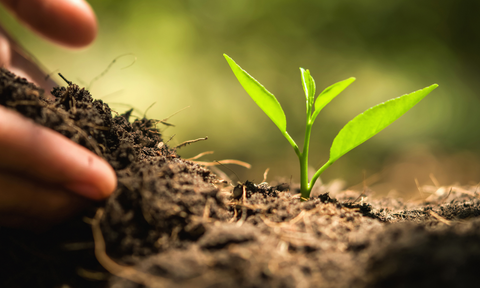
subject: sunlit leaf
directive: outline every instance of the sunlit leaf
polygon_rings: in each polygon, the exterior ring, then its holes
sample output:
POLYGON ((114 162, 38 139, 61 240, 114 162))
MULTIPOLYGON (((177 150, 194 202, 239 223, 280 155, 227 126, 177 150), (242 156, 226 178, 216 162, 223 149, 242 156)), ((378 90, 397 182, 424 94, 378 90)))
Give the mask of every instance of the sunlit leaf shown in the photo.
POLYGON ((336 83, 326 88, 317 98, 315 102, 315 110, 314 114, 315 116, 330 102, 339 94, 345 89, 352 83, 357 79, 353 77, 351 77, 347 79, 336 83))
POLYGON ((308 69, 300 68, 302 81, 302 85, 306 96, 307 105, 307 109, 311 108, 313 106, 316 90, 315 82, 310 73, 308 69))
POLYGON ((434 84, 428 87, 379 104, 367 110, 363 113, 357 116, 343 127, 334 140, 330 150, 330 157, 329 162, 332 163, 351 150, 375 135, 388 126, 410 109, 439 85, 434 84))
POLYGON ((250 96, 255 102, 264 112, 276 125, 282 132, 286 132, 286 117, 282 108, 280 104, 273 94, 271 93, 261 84, 244 70, 232 59, 228 55, 224 54, 224 56, 229 64, 232 70, 242 86, 250 96))

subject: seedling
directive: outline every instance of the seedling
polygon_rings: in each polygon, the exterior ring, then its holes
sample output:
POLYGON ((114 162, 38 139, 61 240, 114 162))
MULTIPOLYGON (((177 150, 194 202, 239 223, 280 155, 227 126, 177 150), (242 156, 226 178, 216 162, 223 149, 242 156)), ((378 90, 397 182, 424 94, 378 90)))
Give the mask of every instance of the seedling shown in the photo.
POLYGON ((282 108, 275 96, 231 59, 228 55, 224 54, 226 59, 238 80, 245 90, 256 103, 275 124, 293 148, 300 161, 301 195, 303 200, 309 199, 311 191, 316 181, 325 170, 343 155, 372 137, 392 123, 415 105, 439 85, 435 84, 425 88, 379 104, 358 115, 344 126, 335 138, 330 149, 330 158, 314 175, 309 182, 308 176, 308 159, 309 145, 312 126, 317 116, 323 108, 354 81, 354 77, 336 83, 323 90, 315 100, 316 89, 315 82, 308 69, 300 68, 302 83, 306 98, 306 125, 303 151, 302 152, 286 130, 286 117, 282 108))

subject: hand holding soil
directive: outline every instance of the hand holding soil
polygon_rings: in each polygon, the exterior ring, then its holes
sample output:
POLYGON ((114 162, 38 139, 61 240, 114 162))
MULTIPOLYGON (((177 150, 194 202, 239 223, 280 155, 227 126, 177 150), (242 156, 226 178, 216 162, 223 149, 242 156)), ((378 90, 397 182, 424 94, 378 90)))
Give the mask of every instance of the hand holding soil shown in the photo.
MULTIPOLYGON (((110 195, 116 186, 116 177, 112 168, 98 156, 56 132, 36 124, 13 111, 0 107, 0 225, 32 228, 57 223, 81 210, 90 201, 86 199, 101 200, 110 195)), ((65 46, 74 47, 82 47, 92 42, 96 35, 97 25, 94 13, 85 1, 62 0, 39 0, 17 1, 1 0, 3 4, 24 23, 47 39, 65 46)), ((42 70, 26 58, 20 46, 11 39, 0 27, 0 64, 39 84, 49 91, 51 83, 44 83, 42 70)))
POLYGON ((0 188, 0 225, 15 226, 20 226, 43 223, 55 223, 77 212, 89 202, 85 198, 99 200, 107 197, 114 189, 116 185, 116 178, 112 168, 103 160, 89 151, 54 131, 40 126, 13 111, 0 106, 0 188))

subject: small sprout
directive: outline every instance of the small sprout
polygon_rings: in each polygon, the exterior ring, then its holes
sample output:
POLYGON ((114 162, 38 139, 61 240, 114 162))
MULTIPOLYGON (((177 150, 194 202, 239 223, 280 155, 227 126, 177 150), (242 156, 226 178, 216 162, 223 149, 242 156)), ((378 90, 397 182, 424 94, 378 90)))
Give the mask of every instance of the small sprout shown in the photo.
POLYGON ((254 101, 275 124, 293 148, 299 159, 300 163, 301 189, 301 199, 309 199, 311 191, 316 181, 323 172, 327 168, 342 156, 372 137, 392 123, 415 105, 439 85, 435 84, 425 88, 379 104, 358 115, 344 126, 335 138, 331 146, 329 159, 314 175, 309 182, 308 176, 308 155, 311 130, 313 124, 320 111, 332 100, 352 83, 356 81, 354 77, 336 83, 323 90, 315 100, 316 89, 315 82, 308 69, 300 68, 302 83, 306 98, 306 124, 304 146, 302 152, 288 133, 286 127, 286 116, 276 97, 237 64, 228 56, 224 54, 226 59, 239 82, 254 101))

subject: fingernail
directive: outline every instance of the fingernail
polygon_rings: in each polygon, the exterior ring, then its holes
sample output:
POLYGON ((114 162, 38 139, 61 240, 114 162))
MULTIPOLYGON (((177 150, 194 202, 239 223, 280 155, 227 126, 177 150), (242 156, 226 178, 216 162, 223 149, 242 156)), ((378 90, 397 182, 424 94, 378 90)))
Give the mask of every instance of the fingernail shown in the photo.
POLYGON ((72 183, 74 184, 69 184, 65 185, 66 188, 70 190, 87 198, 89 198, 95 200, 101 200, 105 198, 103 193, 96 187, 89 184, 83 183, 72 183))

